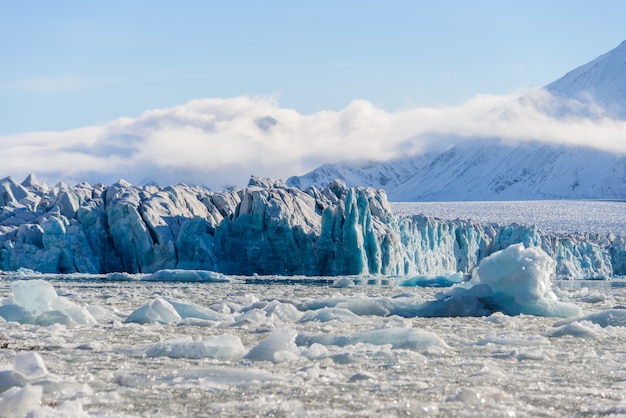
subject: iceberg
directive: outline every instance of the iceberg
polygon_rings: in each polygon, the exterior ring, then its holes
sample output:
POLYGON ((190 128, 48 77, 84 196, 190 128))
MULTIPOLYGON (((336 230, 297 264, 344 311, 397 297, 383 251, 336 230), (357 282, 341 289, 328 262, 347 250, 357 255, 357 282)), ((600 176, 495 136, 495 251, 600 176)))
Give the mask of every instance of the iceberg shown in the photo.
POLYGON ((526 314, 530 315, 556 317, 574 317, 582 315, 582 311, 577 305, 560 301, 551 289, 551 278, 555 273, 556 262, 538 247, 526 247, 522 243, 511 245, 485 258, 475 270, 470 281, 455 286, 447 292, 441 295, 437 301, 428 302, 417 309, 419 316, 486 316, 498 311, 509 315, 526 314))

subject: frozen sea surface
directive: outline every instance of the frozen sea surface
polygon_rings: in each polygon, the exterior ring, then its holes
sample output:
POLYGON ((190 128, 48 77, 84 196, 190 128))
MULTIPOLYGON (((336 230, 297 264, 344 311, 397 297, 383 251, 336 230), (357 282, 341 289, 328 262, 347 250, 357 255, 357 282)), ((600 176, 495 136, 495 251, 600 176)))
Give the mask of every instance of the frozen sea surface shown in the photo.
MULTIPOLYGON (((623 366, 626 356, 626 290, 607 283, 569 283, 555 290, 560 300, 577 304, 586 315, 577 320, 496 313, 486 317, 405 318, 377 313, 374 302, 399 297, 432 300, 440 289, 373 285, 334 288, 312 278, 305 284, 282 284, 278 276, 273 284, 218 283, 180 283, 129 281, 113 282, 94 279, 49 281, 60 298, 89 310, 97 323, 84 325, 0 323, 0 386, 10 386, 15 370, 31 369, 31 383, 27 388, 39 389, 41 403, 32 416, 496 416, 550 417, 625 414, 626 370, 623 366), (131 313, 155 300, 176 301, 180 306, 215 315, 207 319, 178 318, 169 323, 126 323, 131 313), (20 357, 25 353, 36 353, 42 362, 20 357)), ((12 280, 0 280, 0 295, 10 296, 12 280)), ((0 403, 0 415, 9 415, 16 404, 0 403)))
POLYGON ((555 200, 553 201, 531 201, 471 202, 391 202, 391 207, 397 215, 406 216, 421 214, 428 216, 449 220, 459 219, 464 220, 471 220, 481 223, 493 223, 503 225, 514 223, 536 225, 545 231, 560 232, 587 232, 610 233, 626 236, 626 202, 618 201, 597 201, 555 200))

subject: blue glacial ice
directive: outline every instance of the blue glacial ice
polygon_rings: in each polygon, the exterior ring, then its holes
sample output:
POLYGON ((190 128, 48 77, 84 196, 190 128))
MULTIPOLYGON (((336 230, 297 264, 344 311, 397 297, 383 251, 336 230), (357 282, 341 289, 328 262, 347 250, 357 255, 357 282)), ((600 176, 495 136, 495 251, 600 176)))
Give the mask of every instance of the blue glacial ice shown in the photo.
POLYGON ((514 244, 483 259, 474 272, 470 281, 457 285, 439 296, 439 300, 427 302, 418 309, 418 316, 474 316, 489 315, 494 312, 502 312, 509 315, 524 314, 553 317, 573 317, 582 315, 582 311, 577 305, 560 301, 552 290, 551 278, 557 263, 538 247, 527 247, 521 244, 514 244))
POLYGON ((231 275, 295 275, 318 276, 359 275, 416 277, 439 276, 432 284, 443 284, 445 277, 456 282, 458 273, 467 275, 486 257, 515 243, 540 247, 556 262, 556 277, 570 279, 605 278, 626 273, 626 241, 618 235, 586 233, 570 234, 544 231, 534 226, 481 224, 467 221, 450 221, 424 216, 400 217, 394 215, 383 191, 366 188, 348 188, 339 180, 322 189, 310 188, 304 191, 286 186, 280 181, 253 177, 245 189, 212 192, 200 187, 178 186, 133 186, 121 180, 111 186, 80 184, 73 187, 60 183, 50 189, 31 176, 21 185, 9 177, 0 181, 4 195, 0 209, 0 269, 6 271, 25 269, 46 273, 160 273, 152 278, 159 280, 217 280, 222 276, 200 273, 209 271, 231 275), (198 272, 193 273, 172 273, 174 269, 198 272))

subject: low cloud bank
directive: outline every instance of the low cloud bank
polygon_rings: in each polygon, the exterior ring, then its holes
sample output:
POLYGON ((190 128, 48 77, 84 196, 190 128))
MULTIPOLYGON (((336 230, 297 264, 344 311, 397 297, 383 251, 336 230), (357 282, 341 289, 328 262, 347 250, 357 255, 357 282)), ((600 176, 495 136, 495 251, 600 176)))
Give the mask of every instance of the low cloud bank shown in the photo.
POLYGON ((280 107, 276 101, 264 98, 199 99, 175 107, 147 111, 138 117, 118 119, 104 125, 61 132, 35 132, 0 137, 0 164, 3 176, 10 175, 19 180, 34 171, 40 179, 53 184, 60 180, 73 184, 83 181, 109 184, 123 178, 135 184, 153 181, 163 184, 187 183, 204 185, 214 189, 245 185, 251 174, 280 178, 303 173, 325 163, 347 160, 384 160, 434 150, 442 150, 459 142, 480 138, 491 138, 507 141, 534 141, 592 147, 626 155, 626 144, 623 140, 626 121, 603 117, 601 109, 594 108, 592 117, 568 116, 562 112, 563 103, 541 90, 523 97, 480 95, 457 107, 417 108, 389 113, 364 100, 356 100, 340 111, 323 111, 308 115, 280 107))

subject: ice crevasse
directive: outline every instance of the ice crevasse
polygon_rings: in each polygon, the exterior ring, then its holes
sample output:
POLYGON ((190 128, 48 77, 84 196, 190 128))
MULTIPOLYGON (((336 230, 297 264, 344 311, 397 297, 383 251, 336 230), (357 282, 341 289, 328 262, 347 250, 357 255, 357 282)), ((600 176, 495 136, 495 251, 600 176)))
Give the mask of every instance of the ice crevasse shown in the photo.
POLYGON ((288 187, 281 181, 253 177, 244 189, 212 192, 204 188, 182 185, 163 187, 150 185, 140 187, 121 181, 110 186, 82 184, 71 187, 61 183, 51 188, 40 184, 32 174, 21 184, 8 177, 0 181, 0 270, 12 271, 24 268, 46 273, 152 273, 163 269, 208 270, 226 274, 253 275, 374 275, 397 276, 470 272, 487 256, 515 244, 540 248, 554 260, 556 276, 566 278, 601 278, 626 274, 626 243, 623 238, 596 234, 557 234, 545 232, 533 226, 510 225, 498 226, 462 221, 447 221, 421 216, 401 218, 393 214, 383 191, 366 188, 348 188, 339 180, 322 189, 310 188, 304 190, 288 187))

